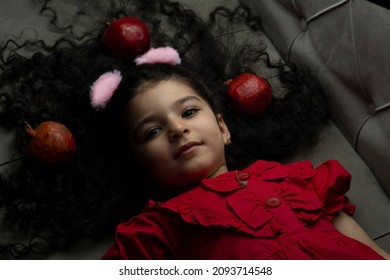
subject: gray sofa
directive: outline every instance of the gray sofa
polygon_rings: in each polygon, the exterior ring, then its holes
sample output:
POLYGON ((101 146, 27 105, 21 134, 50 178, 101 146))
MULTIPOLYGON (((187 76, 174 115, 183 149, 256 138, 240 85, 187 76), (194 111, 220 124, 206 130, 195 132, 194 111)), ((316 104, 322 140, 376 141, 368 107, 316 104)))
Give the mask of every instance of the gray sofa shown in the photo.
MULTIPOLYGON (((357 207, 355 218, 374 240, 386 250, 390 252, 390 153, 387 142, 390 137, 390 91, 390 59, 388 48, 390 39, 390 10, 364 0, 222 0, 215 1, 201 0, 179 0, 205 18, 214 7, 221 5, 234 8, 239 1, 249 6, 252 12, 261 16, 265 33, 261 39, 267 44, 273 61, 281 58, 308 65, 320 81, 323 87, 330 97, 332 114, 332 121, 323 131, 317 145, 292 157, 289 161, 309 159, 316 165, 328 159, 338 159, 349 171, 353 177, 349 198, 357 207)), ((31 11, 29 0, 16 0, 11 3, 0 2, 0 38, 3 39, 6 33, 17 33, 27 26, 34 27, 44 32, 41 21, 31 11)), ((98 259, 113 241, 110 237, 97 243, 84 239, 75 247, 66 252, 59 252, 52 255, 50 259, 98 259)), ((10 145, 13 135, 5 134, 0 130, 0 163, 10 158, 10 145)), ((249 40, 253 35, 250 30, 231 30, 243 40, 249 40)), ((2 172, 7 167, 0 167, 2 172)))
POLYGON ((311 151, 293 158, 309 158, 316 164, 328 158, 338 159, 352 174, 352 187, 349 193, 350 200, 358 206, 355 218, 376 242, 388 251, 390 250, 390 99, 390 10, 374 3, 364 0, 239 0, 248 5, 253 13, 262 16, 265 33, 282 57, 291 61, 308 65, 320 81, 330 99, 333 124, 324 130, 320 143, 311 151))

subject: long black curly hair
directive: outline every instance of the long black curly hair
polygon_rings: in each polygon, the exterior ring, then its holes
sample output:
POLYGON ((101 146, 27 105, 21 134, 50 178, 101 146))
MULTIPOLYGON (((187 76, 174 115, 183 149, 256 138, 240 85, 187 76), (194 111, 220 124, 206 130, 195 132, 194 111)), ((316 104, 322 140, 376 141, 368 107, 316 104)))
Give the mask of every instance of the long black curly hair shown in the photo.
POLYGON ((129 172, 133 166, 121 152, 124 142, 115 137, 107 137, 107 133, 115 133, 105 112, 98 112, 90 107, 89 88, 102 73, 114 69, 120 69, 123 73, 130 72, 135 65, 110 56, 100 44, 100 37, 108 22, 123 15, 136 16, 147 24, 151 32, 152 47, 171 46, 177 49, 182 59, 182 66, 197 74, 211 93, 232 134, 232 143, 227 150, 228 166, 232 170, 244 167, 255 159, 282 160, 299 148, 314 144, 317 140, 321 128, 328 118, 328 108, 327 101, 316 79, 310 75, 308 69, 286 61, 273 61, 267 51, 267 47, 262 40, 261 20, 251 15, 250 11, 242 5, 233 10, 222 7, 216 8, 206 21, 180 4, 167 0, 120 1, 112 0, 90 1, 73 1, 78 12, 66 19, 58 12, 55 3, 47 0, 40 2, 42 17, 48 19, 48 25, 55 36, 54 44, 37 37, 32 39, 10 38, 0 46, 0 125, 3 130, 14 133, 15 160, 11 160, 6 167, 3 163, 0 181, 1 232, 0 258, 44 258, 48 252, 67 248, 81 238, 100 238, 113 233, 116 225, 139 213, 149 198, 134 172, 129 172), (53 120, 64 124, 73 132, 77 145, 77 158, 69 164, 55 167, 47 167, 37 164, 24 153, 29 140, 24 127, 26 121, 34 127, 45 120, 53 120), (225 81, 244 72, 258 73, 268 80, 273 89, 274 99, 265 113, 255 117, 247 117, 236 114, 230 109, 225 97, 226 87, 225 81), (250 32, 253 42, 239 40, 240 32, 250 32))

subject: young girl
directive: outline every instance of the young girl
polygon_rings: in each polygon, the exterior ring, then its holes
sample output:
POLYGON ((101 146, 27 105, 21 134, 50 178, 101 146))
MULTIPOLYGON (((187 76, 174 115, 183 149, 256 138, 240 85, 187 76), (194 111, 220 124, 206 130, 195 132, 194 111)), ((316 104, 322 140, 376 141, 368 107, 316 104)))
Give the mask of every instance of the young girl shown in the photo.
POLYGON ((337 161, 331 160, 315 168, 307 161, 282 165, 276 162, 259 160, 243 170, 229 170, 225 156, 224 147, 232 143, 229 129, 210 96, 210 92, 195 75, 181 67, 165 64, 140 65, 119 86, 108 105, 107 111, 119 113, 117 122, 124 118, 123 127, 132 157, 140 164, 139 176, 143 176, 146 188, 153 189, 156 200, 151 200, 141 214, 118 226, 114 244, 102 258, 107 259, 381 259, 390 256, 375 244, 350 216, 355 210, 344 195, 349 190, 350 175, 337 161))
POLYGON ((315 169, 307 162, 285 165, 275 163, 299 148, 315 143, 321 128, 328 116, 326 99, 316 81, 306 70, 289 63, 272 63, 261 42, 236 46, 230 41, 222 42, 221 33, 233 35, 231 26, 242 25, 256 33, 250 38, 257 38, 261 30, 258 18, 253 18, 244 6, 232 11, 223 8, 216 9, 206 24, 192 12, 171 1, 83 1, 71 25, 56 12, 55 4, 45 0, 41 10, 61 36, 53 45, 36 38, 25 41, 12 37, 1 46, 0 103, 0 126, 15 135, 16 152, 7 165, 1 163, 0 189, 1 225, 0 258, 46 258, 50 252, 66 249, 82 238, 100 239, 113 234, 117 225, 134 217, 131 222, 119 225, 115 244, 103 258, 374 258, 387 257, 343 211, 352 214, 353 210, 344 196, 348 188, 348 173, 333 160, 315 169), (161 63, 139 65, 113 57, 102 48, 99 39, 107 21, 123 15, 140 17, 150 28, 153 46, 173 46, 180 53, 181 65, 161 63), (25 130, 26 122, 35 127, 45 121, 55 121, 65 124, 73 134, 77 148, 75 159, 64 165, 40 165, 32 158, 25 156, 30 137, 25 130), (264 113, 254 117, 247 117, 234 113, 226 100, 226 81, 243 72, 253 72, 254 67, 261 70, 273 87, 274 97, 270 106, 264 113), (91 106, 90 91, 100 84, 102 73, 114 74, 117 87, 108 103, 91 106), (365 245, 338 232, 330 221, 342 232, 370 245, 365 245), (80 24, 92 19, 92 29, 80 24), (274 83, 274 75, 281 81, 274 83))

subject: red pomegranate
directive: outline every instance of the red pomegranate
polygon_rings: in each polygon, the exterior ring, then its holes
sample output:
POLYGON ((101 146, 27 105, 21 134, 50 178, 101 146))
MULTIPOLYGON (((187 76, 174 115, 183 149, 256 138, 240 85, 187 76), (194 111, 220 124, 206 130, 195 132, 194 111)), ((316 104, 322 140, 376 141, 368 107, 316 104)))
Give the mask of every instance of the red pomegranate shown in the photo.
POLYGON ((119 59, 129 61, 134 60, 138 56, 146 52, 150 47, 150 33, 148 27, 140 20, 134 17, 125 16, 119 19, 116 19, 109 23, 103 34, 102 33, 101 41, 105 49, 106 49, 113 55, 119 59))
POLYGON ((65 164, 75 158, 76 146, 74 138, 72 134, 67 127, 62 124, 52 121, 41 122, 34 130, 26 121, 25 126, 26 131, 31 137, 27 147, 27 154, 32 158, 42 164, 49 165, 65 164))
POLYGON ((266 80, 254 74, 244 73, 239 75, 233 79, 227 81, 228 87, 227 93, 228 95, 228 99, 231 105, 233 110, 240 114, 245 115, 254 116, 265 111, 265 110, 270 104, 272 100, 272 90, 270 86, 266 80))

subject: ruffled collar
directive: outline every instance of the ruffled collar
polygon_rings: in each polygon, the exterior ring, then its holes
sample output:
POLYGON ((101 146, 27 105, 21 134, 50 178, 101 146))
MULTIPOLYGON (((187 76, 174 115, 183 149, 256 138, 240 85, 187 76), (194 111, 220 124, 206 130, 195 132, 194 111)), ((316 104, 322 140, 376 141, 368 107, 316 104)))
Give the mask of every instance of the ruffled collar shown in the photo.
POLYGON ((188 192, 162 203, 151 203, 148 208, 149 212, 157 209, 166 210, 177 213, 187 223, 209 227, 220 227, 227 228, 252 235, 270 237, 283 231, 283 224, 273 213, 271 208, 275 207, 267 204, 267 199, 271 198, 279 200, 283 204, 279 207, 286 207, 304 224, 315 222, 322 214, 322 205, 312 190, 309 180, 315 175, 311 162, 305 161, 288 165, 282 165, 276 162, 258 161, 246 169, 238 172, 239 175, 244 173, 249 175, 247 186, 239 185, 236 172, 227 172, 215 178, 204 179, 201 185, 188 192))
MULTIPOLYGON (((239 176, 244 173, 247 173, 251 176, 261 177, 264 180, 271 180, 284 179, 288 175, 283 167, 282 169, 280 164, 276 162, 262 161, 257 161, 252 165, 244 170, 237 172, 239 176)), ((208 178, 202 180, 202 185, 206 188, 213 191, 222 193, 226 193, 234 191, 245 188, 239 184, 236 175, 236 171, 233 171, 222 174, 215 178, 208 178)))

